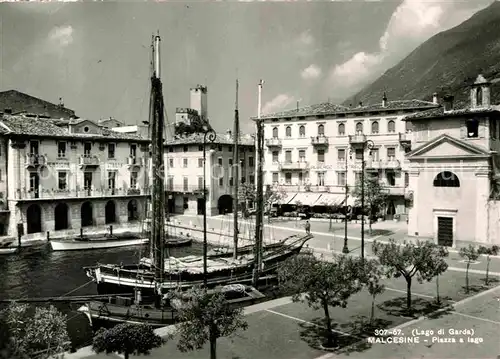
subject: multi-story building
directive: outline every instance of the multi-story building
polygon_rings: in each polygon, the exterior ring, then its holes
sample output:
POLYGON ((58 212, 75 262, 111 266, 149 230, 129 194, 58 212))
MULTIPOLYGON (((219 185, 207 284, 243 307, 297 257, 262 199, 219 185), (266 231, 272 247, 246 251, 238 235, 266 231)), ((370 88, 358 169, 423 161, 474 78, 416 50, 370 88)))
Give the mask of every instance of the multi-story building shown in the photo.
MULTIPOLYGON (((205 174, 207 194, 206 204, 203 197, 204 179, 204 162, 203 157, 204 133, 199 133, 184 135, 176 135, 174 139, 167 141, 165 149, 165 160, 167 172, 166 188, 168 199, 168 209, 170 213, 181 213, 202 214, 205 210, 208 216, 232 212, 233 208, 234 189, 233 166, 234 135, 228 130, 226 134, 217 134, 215 142, 206 144, 206 153, 205 174)), ((240 157, 239 178, 240 183, 254 184, 255 176, 255 146, 253 136, 239 136, 239 153, 240 157)))
MULTIPOLYGON (((389 198, 384 213, 390 217, 395 214, 406 215, 407 207, 404 197, 405 189, 408 185, 408 170, 404 155, 410 150, 411 127, 401 119, 409 114, 438 107, 436 94, 431 102, 416 100, 406 100, 388 101, 385 95, 379 104, 350 107, 325 103, 269 115, 263 116, 265 145, 264 164, 264 184, 278 186, 287 192, 287 196, 282 200, 282 204, 294 205, 300 202, 304 206, 317 207, 316 210, 324 210, 326 205, 340 205, 344 203, 346 187, 352 188, 361 176, 361 160, 364 150, 355 145, 372 140, 375 146, 369 152, 365 145, 364 156, 367 170, 378 176, 389 192, 389 198)), ((347 205, 353 205, 354 201, 350 196, 347 205)))
POLYGON ((409 178, 409 188, 413 194, 412 207, 409 214, 408 235, 434 240, 437 243, 447 246, 461 246, 468 243, 500 244, 500 195, 500 106, 495 106, 490 103, 490 83, 480 74, 470 90, 470 104, 465 108, 454 108, 452 95, 445 97, 443 106, 406 117, 406 122, 411 123, 414 131, 413 143, 414 149, 406 155, 410 163, 409 178))
POLYGON ((144 184, 146 178, 144 156, 149 146, 146 127, 145 135, 121 134, 104 128, 89 120, 80 119, 64 120, 36 116, 4 114, 0 121, 0 194, 3 206, 0 219, 2 235, 16 236, 20 235, 36 236, 42 233, 112 223, 122 224, 141 219, 143 203, 147 196, 144 184))
POLYGON ((64 119, 76 118, 74 111, 65 107, 62 98, 59 98, 59 103, 57 104, 51 103, 39 98, 14 90, 9 90, 0 92, 0 116, 3 112, 8 115, 15 114, 33 114, 47 116, 51 118, 64 119))

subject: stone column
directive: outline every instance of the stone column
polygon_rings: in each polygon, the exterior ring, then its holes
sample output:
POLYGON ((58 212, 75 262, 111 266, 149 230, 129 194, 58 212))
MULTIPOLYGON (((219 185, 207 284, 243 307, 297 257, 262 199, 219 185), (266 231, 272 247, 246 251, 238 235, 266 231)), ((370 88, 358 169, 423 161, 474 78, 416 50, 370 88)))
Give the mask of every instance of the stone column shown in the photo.
POLYGON ((419 189, 419 178, 420 172, 418 168, 411 168, 408 170, 409 176, 409 182, 408 191, 413 191, 413 202, 408 215, 408 236, 414 236, 418 235, 419 231, 418 221, 419 211, 419 192, 426 189, 425 188, 419 189))
POLYGON ((490 217, 495 215, 494 211, 490 211, 488 199, 490 194, 490 189, 489 168, 485 167, 480 169, 474 173, 475 177, 476 199, 476 215, 475 238, 466 239, 472 241, 484 243, 492 242, 488 235, 488 230, 492 222, 490 217))

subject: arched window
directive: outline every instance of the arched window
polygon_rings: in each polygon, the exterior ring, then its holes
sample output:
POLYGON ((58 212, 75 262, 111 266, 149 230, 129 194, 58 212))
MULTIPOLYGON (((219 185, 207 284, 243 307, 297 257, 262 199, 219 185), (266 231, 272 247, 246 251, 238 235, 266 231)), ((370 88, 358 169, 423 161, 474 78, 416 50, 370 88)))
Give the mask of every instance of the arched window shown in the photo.
POLYGON ((303 125, 302 124, 299 128, 299 135, 300 137, 304 137, 305 135, 305 126, 303 125))
POLYGON ((324 125, 320 124, 319 126, 318 124, 318 135, 320 136, 324 135, 324 125))
POLYGON ((371 133, 374 134, 378 134, 379 132, 379 123, 377 121, 373 121, 375 122, 372 122, 371 127, 371 133))
POLYGON ((395 121, 391 120, 388 123, 388 132, 390 133, 394 133, 395 131, 395 121))
POLYGON ((433 184, 434 187, 460 187, 460 182, 457 176, 453 173, 449 171, 444 171, 440 173, 435 177, 433 184))
POLYGON ((274 127, 272 131, 272 134, 273 138, 278 138, 278 128, 276 127, 274 127))
POLYGON ((363 132, 363 123, 359 122, 356 125, 356 134, 362 134, 363 132))
POLYGON ((345 134, 345 125, 342 123, 341 122, 338 126, 338 135, 340 136, 344 136, 345 134))
POLYGON ((476 102, 477 106, 481 106, 482 104, 482 88, 478 87, 476 90, 476 102))
POLYGON ((286 137, 291 137, 291 128, 292 127, 288 126, 286 128, 286 137))

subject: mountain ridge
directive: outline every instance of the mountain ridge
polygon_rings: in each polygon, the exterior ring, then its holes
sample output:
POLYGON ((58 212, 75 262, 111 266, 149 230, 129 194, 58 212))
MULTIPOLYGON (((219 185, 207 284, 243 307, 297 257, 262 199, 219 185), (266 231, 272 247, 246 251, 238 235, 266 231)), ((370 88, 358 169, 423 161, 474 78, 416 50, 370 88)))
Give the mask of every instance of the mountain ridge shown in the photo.
POLYGON ((406 57, 356 94, 346 99, 342 105, 354 104, 360 101, 364 103, 375 103, 381 101, 385 91, 389 100, 405 100, 414 99, 432 101, 433 92, 437 92, 440 98, 447 94, 454 94, 456 106, 464 106, 469 100, 469 88, 479 73, 493 82, 492 88, 492 103, 500 103, 500 36, 500 2, 496 1, 487 7, 479 11, 462 23, 448 30, 438 33, 420 45, 406 57))

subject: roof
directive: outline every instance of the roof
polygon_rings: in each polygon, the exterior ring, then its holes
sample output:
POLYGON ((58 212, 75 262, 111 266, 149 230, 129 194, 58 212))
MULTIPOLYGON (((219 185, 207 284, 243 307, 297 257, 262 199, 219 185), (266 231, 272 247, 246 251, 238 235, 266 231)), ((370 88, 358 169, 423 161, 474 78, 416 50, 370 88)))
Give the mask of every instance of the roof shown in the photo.
MULTIPOLYGON (((204 133, 195 133, 190 135, 182 136, 177 135, 172 139, 166 140, 166 145, 172 146, 173 145, 201 144, 203 144, 204 140, 204 133)), ((230 145, 234 144, 233 136, 229 138, 227 134, 217 133, 214 142, 206 141, 211 143, 225 145, 230 145)), ((241 145, 254 146, 255 144, 254 138, 248 135, 246 136, 240 136, 239 144, 241 145)))
MULTIPOLYGON (((47 137, 93 139, 109 139, 129 141, 149 141, 135 134, 127 134, 115 132, 102 127, 100 133, 87 134, 85 133, 70 133, 68 124, 71 122, 57 119, 49 119, 16 115, 9 116, 4 115, 0 122, 0 133, 7 135, 39 137, 47 137)), ((82 120, 85 121, 93 122, 89 120, 82 120)))
POLYGON ((27 94, 16 90, 0 91, 0 112, 3 112, 7 108, 11 109, 13 113, 27 112, 42 115, 47 115, 54 118, 69 118, 76 115, 73 110, 66 108, 62 105, 58 105, 33 96, 27 94))
POLYGON ((318 115, 343 114, 352 113, 382 111, 393 111, 411 109, 411 110, 432 108, 438 106, 432 102, 419 100, 395 100, 393 101, 387 101, 384 107, 381 103, 365 105, 354 107, 349 107, 327 102, 308 106, 297 109, 280 112, 261 116, 261 119, 283 118, 290 117, 315 116, 318 115))
POLYGON ((480 147, 470 143, 461 140, 451 136, 447 134, 443 134, 419 146, 406 154, 407 158, 417 157, 440 144, 444 142, 452 143, 459 147, 463 148, 467 150, 474 155, 485 156, 489 156, 490 152, 480 147))
POLYGON ((483 114, 488 113, 499 112, 499 106, 492 105, 488 107, 472 108, 470 107, 445 111, 443 106, 441 106, 438 108, 431 109, 411 114, 402 119, 405 121, 408 120, 416 120, 425 119, 440 118, 460 116, 470 114, 483 114))

